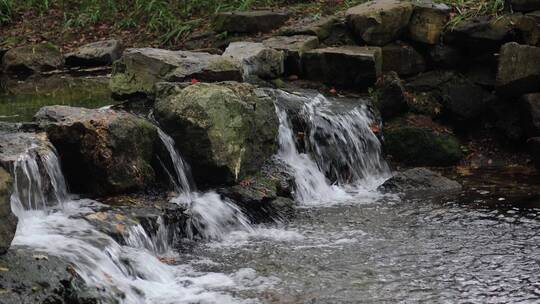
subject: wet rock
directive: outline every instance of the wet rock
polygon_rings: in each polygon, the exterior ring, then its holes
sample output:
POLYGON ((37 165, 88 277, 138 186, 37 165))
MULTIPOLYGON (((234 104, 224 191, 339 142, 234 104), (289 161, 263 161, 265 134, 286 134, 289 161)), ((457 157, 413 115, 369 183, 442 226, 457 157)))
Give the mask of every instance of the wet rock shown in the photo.
POLYGON ((114 303, 114 299, 105 299, 99 295, 97 290, 88 288, 82 279, 77 275, 73 265, 61 258, 54 256, 44 254, 31 248, 18 246, 14 246, 4 255, 0 257, 0 293, 2 294, 0 302, 4 304, 35 303, 69 303, 78 304, 101 303, 114 303))
POLYGON ((319 43, 317 36, 305 35, 296 35, 292 36, 277 36, 267 39, 262 42, 265 46, 278 50, 283 51, 285 56, 284 65, 284 73, 287 75, 301 75, 301 58, 303 53, 318 47, 319 43))
POLYGON ((10 198, 12 190, 12 180, 10 175, 4 169, 0 168, 0 255, 6 252, 8 248, 9 248, 15 234, 17 223, 17 219, 11 211, 10 198))
POLYGON ((461 185, 455 181, 447 178, 437 173, 425 168, 414 168, 406 171, 400 172, 395 175, 380 186, 379 190, 383 192, 400 193, 404 193, 423 192, 427 191, 436 193, 461 190, 461 185))
POLYGON ((380 47, 341 46, 343 47, 330 47, 312 50, 305 53, 302 59, 303 72, 306 79, 311 80, 320 81, 342 87, 366 87, 373 84, 381 73, 382 67, 382 53, 380 47))
POLYGON ((464 62, 462 53, 460 49, 448 45, 440 44, 430 49, 429 54, 430 63, 436 67, 444 68, 448 68, 452 69, 457 67, 464 62))
POLYGON ((308 18, 301 20, 297 22, 292 26, 288 26, 280 29, 279 31, 280 35, 288 36, 303 35, 317 36, 320 42, 328 39, 332 32, 332 29, 336 24, 340 22, 340 18, 333 16, 327 16, 329 17, 315 18, 317 19, 308 18))
POLYGON ((433 122, 429 117, 418 115, 411 115, 404 120, 399 119, 391 122, 386 125, 383 131, 385 136, 383 147, 386 152, 392 156, 392 159, 410 165, 443 166, 447 166, 455 164, 463 157, 459 142, 447 129, 433 122))
POLYGON ((538 10, 540 10, 540 2, 536 0, 509 0, 510 4, 512 8, 512 10, 520 12, 528 12, 538 10))
POLYGON ((406 1, 392 0, 376 0, 367 2, 351 8, 346 11, 346 16, 349 26, 356 35, 368 44, 381 46, 387 44, 399 36, 405 30, 409 23, 411 15, 413 11, 413 7, 411 3, 406 1))
POLYGON ((2 67, 6 74, 10 75, 17 78, 25 78, 33 74, 53 70, 62 67, 64 60, 58 48, 52 44, 45 43, 41 44, 30 45, 13 48, 5 53, 2 59, 2 67))
POLYGON ((246 178, 237 185, 226 188, 219 189, 220 194, 231 199, 241 207, 253 222, 281 221, 289 219, 294 213, 294 201, 291 200, 292 196, 292 188, 294 184, 294 177, 288 173, 287 166, 278 160, 272 159, 262 166, 261 170, 254 175, 246 178))
POLYGON ((214 31, 218 32, 239 33, 248 33, 268 32, 284 24, 289 18, 289 14, 285 12, 262 10, 257 11, 233 12, 226 12, 218 13, 215 18, 213 24, 214 31))
POLYGON ((535 47, 517 44, 512 42, 504 45, 501 49, 500 54, 496 83, 498 93, 506 95, 521 95, 527 93, 540 91, 540 47, 535 47))
POLYGON ((110 40, 100 41, 84 45, 80 47, 75 51, 65 55, 65 62, 67 66, 76 67, 89 67, 110 65, 121 57, 123 49, 122 43, 119 41, 111 38, 110 40))
POLYGON ((522 97, 523 109, 523 117, 524 119, 523 124, 525 125, 526 131, 528 136, 540 136, 540 93, 530 93, 532 94, 527 94, 522 97))
POLYGON ((151 123, 132 114, 121 111, 77 108, 64 106, 51 106, 42 108, 34 117, 46 130, 50 140, 58 150, 63 166, 65 176, 72 190, 77 193, 88 193, 94 195, 106 195, 144 189, 155 181, 155 174, 152 164, 154 153, 154 145, 157 141, 157 130, 151 123))
POLYGON ((390 44, 382 47, 382 71, 385 72, 394 71, 401 75, 408 76, 420 73, 424 71, 426 67, 425 61, 422 55, 418 52, 410 45, 403 43, 399 44, 390 44))
POLYGON ((408 107, 406 99, 406 92, 401 79, 399 77, 394 71, 381 76, 376 83, 376 98, 375 103, 380 112, 383 119, 388 120, 397 116, 407 111, 408 107))
POLYGON ((247 80, 254 76, 263 79, 271 79, 276 78, 283 74, 284 70, 284 52, 282 51, 267 47, 262 43, 248 42, 232 42, 227 48, 223 54, 225 58, 229 57, 243 67, 243 72, 244 80, 247 80))
POLYGON ((428 0, 429 1, 422 1, 414 4, 414 8, 408 29, 409 37, 413 40, 419 42, 433 45, 439 43, 443 31, 449 19, 451 10, 447 5, 443 4, 434 3, 428 0))
POLYGON ((529 149, 529 153, 532 159, 534 164, 537 169, 540 169, 540 137, 532 137, 534 138, 530 138, 527 140, 527 144, 529 149))
POLYGON ((193 168, 194 178, 198 184, 219 184, 242 180, 246 176, 258 171, 263 163, 275 153, 277 147, 276 142, 278 124, 272 100, 263 94, 258 94, 253 85, 231 82, 215 84, 200 83, 183 88, 179 93, 157 101, 154 107, 156 118, 165 131, 175 139, 177 147, 193 168))
POLYGON ((242 70, 240 66, 229 58, 205 53, 200 53, 185 51, 174 51, 151 48, 140 48, 136 49, 127 49, 124 53, 121 59, 114 63, 112 76, 110 84, 112 92, 117 96, 127 96, 137 94, 152 94, 155 83, 162 81, 176 82, 191 81, 193 78, 201 81, 207 81, 242 80, 242 70))

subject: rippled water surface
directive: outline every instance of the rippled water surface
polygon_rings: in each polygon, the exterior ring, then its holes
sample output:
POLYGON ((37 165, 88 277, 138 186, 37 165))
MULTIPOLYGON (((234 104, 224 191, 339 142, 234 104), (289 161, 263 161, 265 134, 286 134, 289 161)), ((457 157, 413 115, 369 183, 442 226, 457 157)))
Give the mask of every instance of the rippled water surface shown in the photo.
POLYGON ((275 284, 264 292, 254 289, 241 293, 241 297, 257 297, 263 302, 274 303, 363 303, 367 302, 410 303, 531 303, 540 301, 540 234, 539 209, 496 208, 482 209, 465 204, 418 201, 401 202, 380 202, 368 204, 358 202, 328 207, 316 207, 300 209, 297 217, 289 224, 278 227, 259 227, 254 231, 233 233, 222 241, 198 245, 191 253, 192 263, 202 271, 236 272, 238 268, 251 268, 264 277, 275 278, 275 284))

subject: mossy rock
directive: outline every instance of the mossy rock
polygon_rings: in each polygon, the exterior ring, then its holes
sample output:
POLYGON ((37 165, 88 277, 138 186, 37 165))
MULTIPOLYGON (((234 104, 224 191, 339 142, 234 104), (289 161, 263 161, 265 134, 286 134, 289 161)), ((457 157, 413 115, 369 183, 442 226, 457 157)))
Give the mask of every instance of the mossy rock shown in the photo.
POLYGON ((19 78, 25 78, 32 74, 37 73, 44 72, 60 68, 64 64, 64 59, 59 49, 55 46, 49 43, 29 45, 13 48, 5 53, 2 59, 2 66, 4 71, 9 75, 19 78))
MULTIPOLYGON (((421 119, 427 121, 429 125, 423 126, 401 119, 393 122, 384 128, 384 148, 386 152, 392 156, 393 160, 409 165, 442 166, 447 166, 455 164, 462 159, 463 155, 459 142, 456 137, 440 126, 434 123, 428 117, 421 117, 421 119)), ((414 118, 420 118, 419 115, 414 118)))
POLYGON ((179 150, 192 166, 195 180, 202 184, 225 184, 240 180, 249 175, 257 172, 261 165, 274 154, 277 148, 276 143, 278 124, 274 106, 272 100, 264 95, 258 95, 252 85, 233 82, 225 82, 216 84, 200 83, 189 86, 181 90, 177 93, 158 100, 154 107, 156 118, 165 131, 173 137, 179 150))

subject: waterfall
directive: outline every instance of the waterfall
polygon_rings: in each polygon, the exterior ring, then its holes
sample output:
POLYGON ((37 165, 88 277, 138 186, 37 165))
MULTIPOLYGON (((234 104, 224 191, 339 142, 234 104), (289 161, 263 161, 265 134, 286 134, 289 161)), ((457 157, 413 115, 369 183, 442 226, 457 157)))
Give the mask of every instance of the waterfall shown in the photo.
POLYGON ((338 201, 347 200, 360 193, 365 194, 373 194, 373 190, 390 175, 390 170, 381 155, 381 148, 380 143, 370 127, 375 123, 368 113, 367 107, 362 104, 341 108, 319 94, 312 96, 298 96, 280 90, 272 92, 276 98, 276 110, 279 120, 279 148, 278 157, 289 166, 294 177, 296 186, 295 193, 296 200, 305 204, 310 203, 338 201), (283 102, 291 102, 302 103, 298 111, 305 128, 305 133, 300 143, 305 146, 306 153, 299 152, 295 135, 287 112, 283 107, 283 102))

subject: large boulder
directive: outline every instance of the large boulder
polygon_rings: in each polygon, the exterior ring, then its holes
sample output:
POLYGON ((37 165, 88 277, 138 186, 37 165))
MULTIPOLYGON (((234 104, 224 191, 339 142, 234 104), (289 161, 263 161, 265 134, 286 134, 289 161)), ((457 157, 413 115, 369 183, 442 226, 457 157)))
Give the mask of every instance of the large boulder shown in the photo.
POLYGON ((496 81, 496 86, 497 92, 506 95, 521 95, 527 93, 540 91, 540 47, 521 45, 513 42, 502 46, 500 53, 498 69, 496 81))
POLYGON ((301 58, 304 52, 311 50, 319 46, 319 40, 317 36, 307 35, 295 35, 293 36, 277 36, 266 39, 262 43, 266 46, 278 50, 283 51, 285 56, 284 67, 284 71, 286 75, 301 75, 301 58))
POLYGON ((135 49, 127 49, 120 60, 116 61, 113 66, 113 71, 110 83, 111 89, 114 94, 118 96, 127 96, 137 94, 152 94, 155 83, 163 81, 176 82, 191 81, 193 78, 201 81, 209 81, 242 80, 242 70, 239 64, 229 58, 202 52, 174 51, 152 48, 137 48, 135 49))
POLYGON ((13 48, 5 53, 2 59, 2 69, 9 75, 21 78, 25 78, 32 74, 58 69, 63 65, 64 59, 58 48, 52 44, 46 43, 30 45, 13 48))
POLYGON ((227 48, 223 54, 223 57, 229 57, 243 67, 243 72, 244 80, 248 80, 252 77, 255 76, 262 79, 271 79, 276 78, 283 74, 284 70, 284 52, 282 51, 267 47, 262 43, 248 42, 232 42, 227 48))
POLYGON ((73 52, 65 55, 65 62, 67 66, 78 67, 89 67, 110 65, 121 57, 123 49, 122 43, 120 41, 113 39, 108 40, 99 41, 84 45, 80 47, 73 52))
POLYGON ((382 70, 382 55, 381 48, 376 47, 343 46, 341 47, 330 47, 312 50, 304 53, 302 60, 302 68, 305 78, 311 80, 320 81, 342 87, 366 87, 372 85, 380 75, 382 70))
POLYGON ((225 12, 219 13, 215 16, 213 24, 214 31, 218 32, 239 33, 249 33, 268 32, 284 24, 289 18, 289 14, 285 12, 262 10, 257 11, 233 12, 225 12))
POLYGON ((514 11, 527 12, 538 10, 540 10, 540 2, 536 0, 510 0, 509 2, 511 6, 514 11))
POLYGON ((382 71, 385 72, 396 71, 399 75, 408 76, 420 73, 424 71, 426 67, 426 64, 423 56, 410 45, 404 43, 398 44, 394 43, 382 47, 382 71))
POLYGON ((252 85, 233 82, 215 84, 201 83, 188 86, 177 93, 158 100, 153 108, 156 118, 165 131, 173 137, 179 150, 192 166, 195 180, 202 184, 212 184, 229 183, 240 180, 258 170, 264 162, 276 152, 277 146, 276 141, 278 124, 272 99, 256 90, 252 85))
POLYGON ((46 130, 50 140, 59 152, 66 178, 72 190, 77 193, 86 193, 94 195, 106 195, 144 189, 155 181, 155 172, 152 166, 154 159, 154 147, 159 138, 156 127, 146 120, 125 112, 106 109, 90 109, 61 106, 49 106, 43 108, 36 114, 35 118, 46 130))
POLYGON ((421 1, 417 3, 415 1, 413 11, 408 29, 409 37, 413 40, 419 42, 433 45, 439 43, 441 35, 449 19, 451 10, 447 5, 443 4, 434 3, 428 0, 429 1, 421 1))
POLYGON ((17 223, 17 218, 13 214, 11 210, 10 198, 12 190, 12 181, 11 177, 4 169, 0 168, 0 254, 5 253, 10 246, 12 240, 15 234, 17 223))
POLYGON ((447 166, 455 164, 463 157, 459 142, 449 130, 435 123, 428 117, 417 115, 411 115, 404 120, 400 119, 393 121, 386 125, 383 130, 384 134, 384 140, 383 147, 387 153, 391 155, 392 159, 409 165, 442 166, 447 166))
POLYGON ((408 194, 416 192, 427 192, 438 193, 452 191, 459 191, 463 187, 458 183, 426 168, 414 168, 398 173, 383 183, 378 189, 383 192, 400 193, 404 193, 408 194))
POLYGON ((396 38, 405 30, 409 23, 411 15, 413 11, 413 6, 409 1, 391 0, 373 0, 348 9, 346 13, 347 22, 354 33, 360 38, 368 44, 381 46, 390 42, 396 38))

